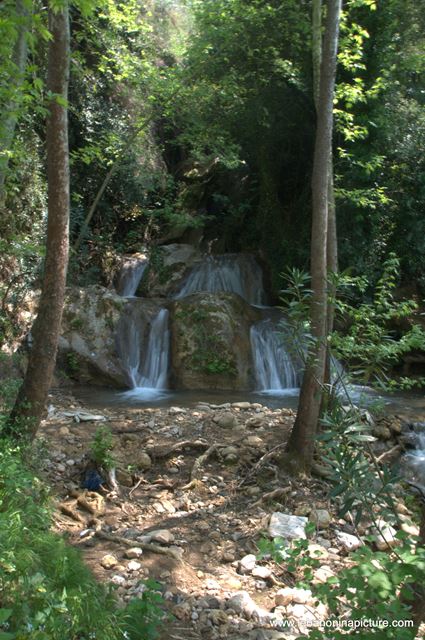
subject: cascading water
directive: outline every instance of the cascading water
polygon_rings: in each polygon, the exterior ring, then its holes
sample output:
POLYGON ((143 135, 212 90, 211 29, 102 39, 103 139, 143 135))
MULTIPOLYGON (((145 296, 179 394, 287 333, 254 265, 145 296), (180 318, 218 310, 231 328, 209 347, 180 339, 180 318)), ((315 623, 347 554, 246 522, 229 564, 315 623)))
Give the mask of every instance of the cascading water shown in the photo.
POLYGON ((179 299, 197 292, 208 292, 212 293, 225 292, 238 294, 252 305, 261 306, 263 302, 264 294, 261 268, 252 256, 241 254, 226 254, 222 255, 210 255, 196 265, 192 270, 175 298, 179 299))
POLYGON ((126 396, 134 396, 138 398, 150 399, 160 396, 167 387, 169 355, 170 334, 168 324, 169 311, 163 308, 157 314, 152 321, 149 328, 146 319, 142 318, 134 312, 127 315, 123 319, 117 339, 117 346, 123 367, 127 374, 130 391, 126 392, 126 396))
POLYGON ((421 488, 424 493, 425 491, 425 422, 411 423, 410 443, 414 448, 402 457, 402 466, 406 479, 410 481, 415 485, 421 488))
POLYGON ((259 392, 278 395, 298 390, 299 384, 299 372, 294 365, 293 359, 285 346, 283 327, 279 327, 270 317, 251 327, 250 335, 257 389, 259 392))
POLYGON ((134 297, 142 278, 148 264, 148 259, 144 256, 136 256, 127 258, 122 267, 120 273, 117 286, 117 291, 120 296, 125 297, 134 297))

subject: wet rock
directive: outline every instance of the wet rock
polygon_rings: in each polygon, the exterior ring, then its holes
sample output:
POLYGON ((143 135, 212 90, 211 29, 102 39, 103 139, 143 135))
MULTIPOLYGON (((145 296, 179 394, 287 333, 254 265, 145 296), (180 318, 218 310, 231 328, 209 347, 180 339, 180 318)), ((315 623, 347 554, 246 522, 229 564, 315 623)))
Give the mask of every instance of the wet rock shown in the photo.
POLYGON ((258 311, 245 302, 239 295, 231 293, 210 293, 202 292, 174 301, 170 312, 171 340, 171 357, 175 385, 181 389, 216 389, 229 390, 248 389, 251 384, 252 359, 250 343, 250 326, 258 316, 258 311))
POLYGON ((372 430, 372 435, 381 440, 385 441, 391 439, 392 435, 390 430, 388 427, 380 425, 376 425, 372 430))
POLYGON ((271 516, 268 530, 270 538, 275 538, 279 537, 289 541, 290 540, 302 538, 306 538, 305 530, 308 520, 306 517, 292 515, 279 512, 274 512, 271 516))

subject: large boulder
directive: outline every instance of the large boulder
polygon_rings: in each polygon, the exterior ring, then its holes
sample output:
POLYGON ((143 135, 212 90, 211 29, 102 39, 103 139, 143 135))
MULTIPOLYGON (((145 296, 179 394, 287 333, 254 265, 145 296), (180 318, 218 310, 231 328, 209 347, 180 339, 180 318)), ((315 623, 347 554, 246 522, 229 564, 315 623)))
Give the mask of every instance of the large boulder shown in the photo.
POLYGON ((224 293, 219 294, 197 293, 174 302, 171 309, 171 354, 173 386, 180 389, 206 389, 237 390, 250 389, 253 385, 253 379, 249 329, 251 324, 258 319, 258 310, 254 309, 236 294, 224 293))
MULTIPOLYGON (((131 349, 143 349, 145 345, 145 338, 149 328, 149 324, 159 308, 155 301, 139 299, 126 299, 101 286, 93 285, 86 288, 70 288, 67 292, 63 315, 61 336, 59 342, 58 365, 73 379, 83 383, 112 386, 118 388, 127 388, 132 385, 128 370, 132 364, 131 349)), ((134 360, 139 361, 139 355, 134 360)))

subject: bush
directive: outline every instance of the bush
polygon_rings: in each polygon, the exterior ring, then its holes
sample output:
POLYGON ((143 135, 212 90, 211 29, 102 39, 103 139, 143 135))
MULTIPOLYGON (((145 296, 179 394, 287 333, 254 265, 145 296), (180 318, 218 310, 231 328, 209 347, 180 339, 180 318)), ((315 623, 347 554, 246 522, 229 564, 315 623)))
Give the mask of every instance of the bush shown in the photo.
POLYGON ((97 638, 101 640, 140 639, 149 640, 155 637, 155 631, 162 613, 159 607, 160 596, 148 588, 141 598, 133 601, 124 609, 119 608, 112 589, 97 583, 76 549, 69 546, 64 539, 50 531, 51 518, 48 492, 45 485, 30 471, 25 463, 25 454, 13 445, 4 440, 0 444, 0 640, 85 640, 97 638))

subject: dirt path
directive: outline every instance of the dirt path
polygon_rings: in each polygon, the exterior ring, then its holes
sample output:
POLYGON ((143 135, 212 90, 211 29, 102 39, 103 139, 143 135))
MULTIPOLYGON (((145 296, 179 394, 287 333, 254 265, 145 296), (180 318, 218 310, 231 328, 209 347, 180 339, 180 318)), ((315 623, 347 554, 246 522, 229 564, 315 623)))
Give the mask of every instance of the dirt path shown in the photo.
POLYGON ((307 483, 291 480, 279 465, 279 453, 293 423, 294 415, 290 409, 271 409, 247 402, 221 406, 200 404, 192 409, 178 407, 151 409, 108 410, 103 412, 106 422, 85 421, 84 408, 71 396, 61 393, 53 396, 50 415, 41 428, 40 441, 44 439, 48 453, 43 465, 57 500, 56 529, 67 533, 72 544, 80 547, 88 564, 100 580, 115 583, 119 597, 125 601, 142 593, 146 578, 154 579, 172 617, 166 624, 160 640, 214 639, 219 638, 261 640, 296 637, 308 624, 325 616, 325 607, 315 607, 310 594, 279 599, 279 589, 294 586, 294 576, 268 558, 259 561, 259 541, 268 535, 270 515, 276 511, 303 517, 320 513, 320 521, 312 544, 320 551, 323 563, 315 579, 322 580, 348 562, 344 545, 336 536, 337 529, 353 535, 351 523, 335 518, 326 497, 328 488, 323 479, 311 480, 307 483), (114 435, 114 454, 118 461, 119 496, 109 491, 90 492, 80 488, 91 440, 100 423, 109 426, 114 435), (150 551, 148 544, 154 544, 163 554, 150 551))

